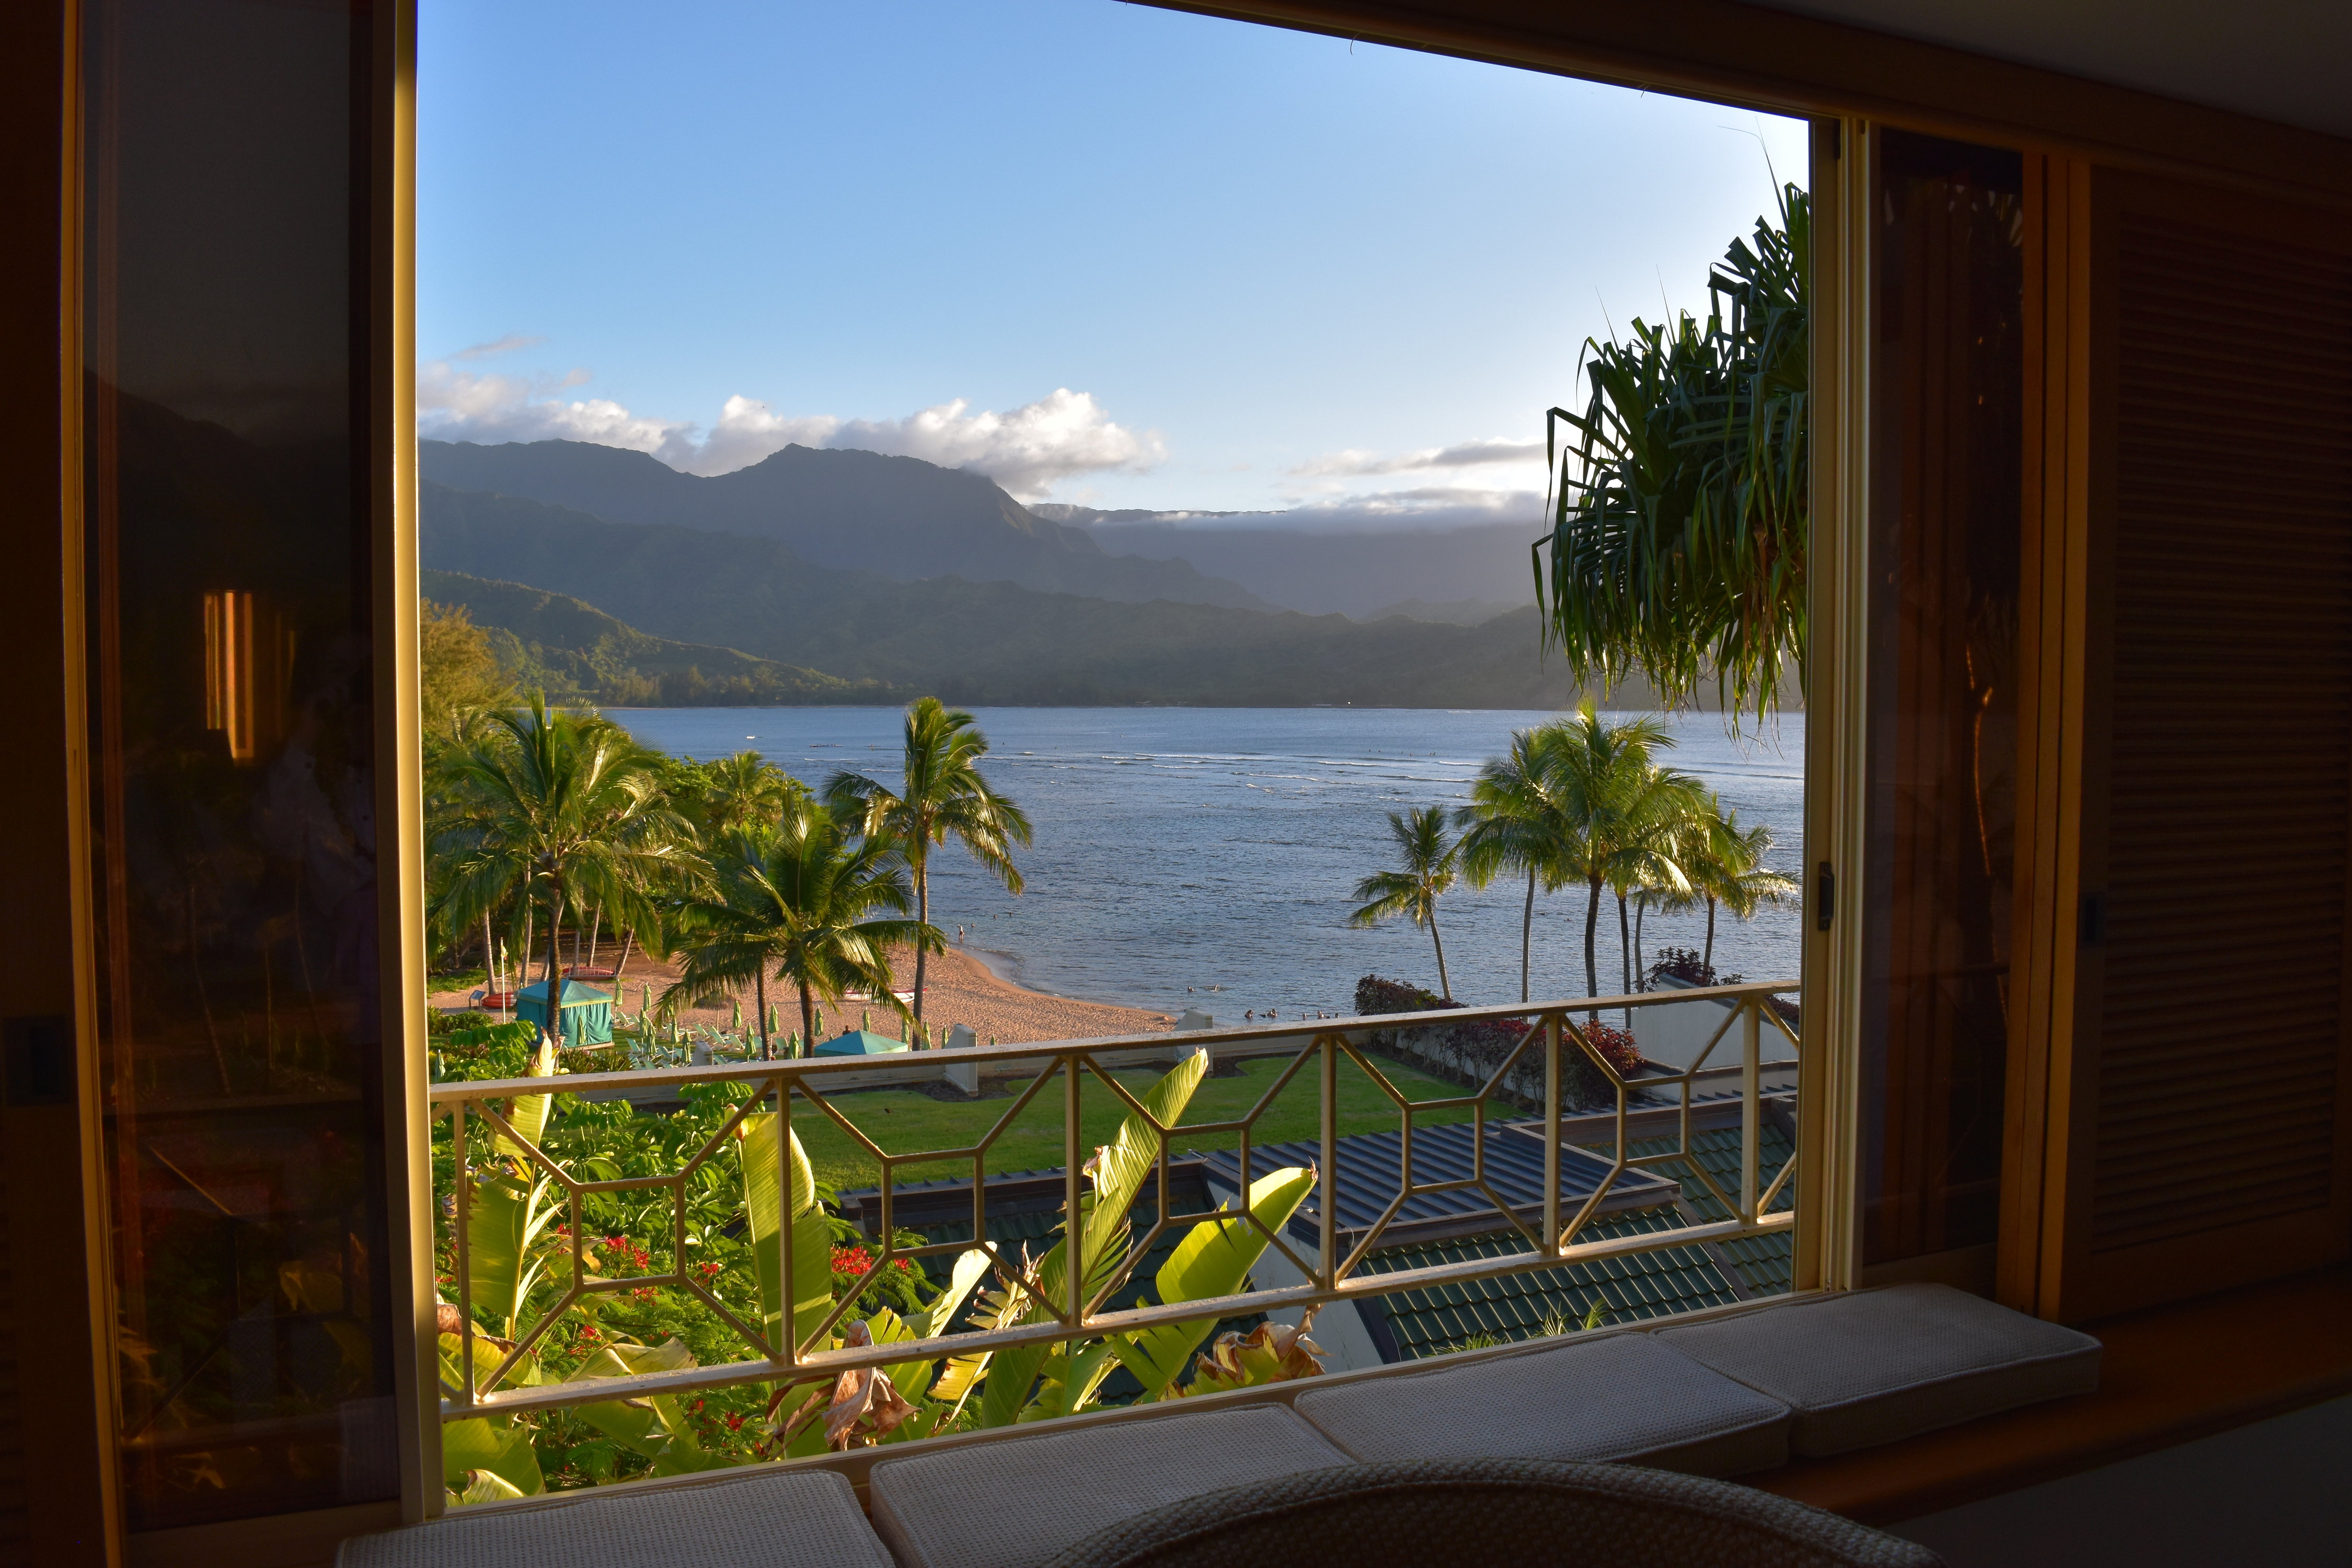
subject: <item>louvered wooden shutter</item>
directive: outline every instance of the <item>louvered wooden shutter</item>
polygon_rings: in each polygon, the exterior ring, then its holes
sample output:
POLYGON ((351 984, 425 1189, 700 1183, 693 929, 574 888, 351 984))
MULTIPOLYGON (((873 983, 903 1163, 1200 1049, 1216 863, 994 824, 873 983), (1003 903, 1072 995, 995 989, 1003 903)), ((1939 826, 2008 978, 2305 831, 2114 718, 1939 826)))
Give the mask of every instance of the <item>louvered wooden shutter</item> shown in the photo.
POLYGON ((2341 223, 2147 181, 2105 178, 2094 208, 2092 572, 2079 972, 2067 1131, 2063 1315, 2076 1319, 2202 1292, 2346 1257, 2352 1243, 2352 248, 2341 223))

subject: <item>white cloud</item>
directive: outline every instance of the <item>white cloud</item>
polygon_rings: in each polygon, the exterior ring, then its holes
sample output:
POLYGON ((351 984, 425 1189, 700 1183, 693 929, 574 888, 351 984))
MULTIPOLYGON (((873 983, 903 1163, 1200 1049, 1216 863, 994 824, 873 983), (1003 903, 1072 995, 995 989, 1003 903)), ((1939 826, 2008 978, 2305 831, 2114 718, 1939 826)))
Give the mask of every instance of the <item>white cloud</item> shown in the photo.
POLYGON ((1498 524, 1525 525, 1532 538, 1546 527, 1542 493, 1533 490, 1431 487, 1301 500, 1285 510, 1219 512, 1163 511, 1146 514, 1157 521, 1198 530, 1267 530, 1311 533, 1442 531, 1468 527, 1498 524))
POLYGON ((463 361, 470 361, 487 358, 539 345, 546 340, 539 336, 509 333, 493 341, 473 345, 458 352, 450 357, 463 361))
MULTIPOLYGON (((683 471, 709 476, 748 466, 791 444, 862 449, 910 457, 985 474, 1021 500, 1042 498, 1057 483, 1081 474, 1112 471, 1146 472, 1165 459, 1167 447, 1155 431, 1135 431, 1112 421, 1089 394, 1060 389, 1036 402, 1004 412, 970 412, 969 401, 958 398, 894 420, 844 419, 831 415, 778 416, 766 404, 740 395, 729 396, 707 436, 698 423, 639 415, 609 399, 565 400, 555 394, 591 379, 583 370, 559 378, 529 378, 468 371, 443 359, 419 365, 417 394, 420 433, 434 438, 483 442, 571 439, 642 450, 683 471)), ((537 341, 513 337, 452 355, 453 360, 481 358, 537 341)))
POLYGON ((1058 389, 1047 397, 1005 413, 967 414, 969 404, 962 398, 931 407, 899 420, 846 422, 830 436, 824 444, 915 457, 946 467, 968 468, 988 475, 1024 500, 1045 496, 1057 481, 1080 474, 1109 471, 1147 472, 1166 458, 1166 446, 1156 432, 1130 430, 1111 421, 1089 394, 1058 389))
POLYGON ((1289 470, 1297 476, 1360 477, 1406 473, 1489 465, 1538 462, 1543 458, 1543 442, 1490 437, 1425 449, 1391 458, 1360 449, 1348 449, 1318 458, 1289 470))

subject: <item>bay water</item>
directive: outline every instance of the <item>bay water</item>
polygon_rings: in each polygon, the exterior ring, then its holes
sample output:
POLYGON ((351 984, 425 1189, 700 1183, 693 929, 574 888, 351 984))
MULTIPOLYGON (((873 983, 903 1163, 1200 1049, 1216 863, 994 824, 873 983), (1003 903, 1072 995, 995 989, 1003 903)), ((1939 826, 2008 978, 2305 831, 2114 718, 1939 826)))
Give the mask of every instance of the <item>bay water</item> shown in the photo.
MULTIPOLYGON (((1254 1015, 1352 1014, 1356 979, 1370 973, 1437 988, 1431 936, 1401 918, 1369 931, 1349 926, 1355 883, 1396 861, 1386 816, 1421 805, 1463 805, 1481 763, 1505 750, 1513 731, 1550 721, 1554 713, 1372 709, 1008 708, 973 710, 992 746, 982 768, 992 785, 1028 811, 1036 842, 1015 856, 1028 887, 1013 898, 952 843, 932 852, 932 920, 1008 979, 1056 994, 1177 1013, 1192 1005, 1229 1025, 1254 1015)), ((645 743, 700 761, 752 749, 817 790, 839 769, 898 784, 902 712, 895 707, 614 710, 610 715, 645 743)), ((1666 720, 1677 744, 1659 760, 1702 778, 1746 826, 1767 825, 1775 841, 1767 863, 1795 877, 1801 864, 1803 715, 1795 713, 1735 740, 1717 714, 1682 714, 1666 720)), ((1475 1005, 1518 998, 1523 880, 1475 889, 1462 884, 1440 902, 1438 922, 1455 997, 1475 1005)), ((1538 895, 1531 991, 1537 1000, 1584 995, 1583 889, 1538 895)), ((1797 977, 1801 911, 1769 908, 1749 924, 1717 916, 1716 968, 1757 980, 1797 977)), ((1705 916, 1649 914, 1642 951, 1702 946, 1705 916)), ((1614 902, 1604 892, 1599 935, 1599 990, 1615 994, 1622 974, 1614 902)))

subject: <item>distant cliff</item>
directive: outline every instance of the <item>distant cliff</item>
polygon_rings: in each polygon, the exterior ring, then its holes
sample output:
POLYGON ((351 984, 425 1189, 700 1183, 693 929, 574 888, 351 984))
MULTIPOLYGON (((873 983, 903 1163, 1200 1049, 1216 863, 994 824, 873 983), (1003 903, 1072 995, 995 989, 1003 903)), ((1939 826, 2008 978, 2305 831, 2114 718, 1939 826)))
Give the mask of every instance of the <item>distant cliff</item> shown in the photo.
POLYGON ((788 447, 754 465, 713 478, 684 474, 641 452, 571 441, 482 445, 421 441, 420 471, 425 479, 460 489, 534 500, 625 523, 675 525, 774 540, 811 564, 840 570, 866 570, 900 582, 947 575, 1122 602, 1170 601, 1234 607, 1271 607, 1235 583, 1208 578, 1181 559, 1108 554, 1088 531, 1038 518, 983 475, 872 452, 788 447))
POLYGON ((1545 658, 1532 606, 1469 627, 1391 619, 1367 626, 1345 618, 1167 602, 1123 603, 941 575, 913 583, 814 565, 775 540, 680 526, 616 522, 556 505, 424 485, 421 548, 425 566, 571 596, 656 637, 729 649, 845 679, 932 692, 957 703, 1069 705, 1155 703, 1211 706, 1366 706, 1553 709, 1574 699, 1559 660, 1545 658))
POLYGON ((585 701, 608 706, 735 706, 887 702, 900 700, 900 694, 872 681, 851 681, 723 647, 677 641, 646 634, 572 596, 457 573, 428 569, 422 573, 422 596, 434 603, 465 607, 474 624, 486 631, 503 674, 519 689, 539 689, 558 703, 585 701))

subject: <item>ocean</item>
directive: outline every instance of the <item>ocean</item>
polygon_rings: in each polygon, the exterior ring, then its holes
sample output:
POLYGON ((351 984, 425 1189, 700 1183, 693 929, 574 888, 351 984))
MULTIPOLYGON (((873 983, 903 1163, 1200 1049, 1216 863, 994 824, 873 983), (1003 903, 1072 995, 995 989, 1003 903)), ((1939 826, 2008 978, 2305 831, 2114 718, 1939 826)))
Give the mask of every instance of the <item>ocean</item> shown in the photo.
MULTIPOLYGON (((1428 804, 1462 804, 1481 763, 1507 746, 1510 732, 1553 718, 1538 712, 1339 709, 1042 708, 975 710, 992 748, 982 771, 1030 814, 1036 841, 1016 856, 1028 887, 1013 898, 951 843, 932 854, 932 920, 1007 978, 1052 994, 1177 1013, 1191 1005, 1234 1024, 1248 1013, 1352 1012, 1355 981, 1370 973, 1437 988, 1430 936, 1402 919, 1369 931, 1348 926, 1352 886, 1392 858, 1386 814, 1428 804)), ((895 784, 902 714, 897 708, 617 709, 610 714, 646 744, 701 760, 751 748, 818 790, 842 768, 895 784)), ((1670 719, 1677 745, 1662 759, 1704 779, 1746 825, 1767 824, 1776 842, 1767 862, 1794 876, 1801 863, 1803 716, 1786 715, 1762 735, 1732 739, 1717 714, 1670 719)), ((1438 921, 1455 997, 1473 1004, 1517 1000, 1524 881, 1477 890, 1463 885, 1441 900, 1438 921)), ((1532 948, 1536 998, 1584 995, 1581 889, 1538 896, 1532 948)), ((1716 966, 1754 979, 1795 979, 1801 946, 1801 911, 1784 907, 1745 924, 1718 916, 1716 966)), ((1642 950, 1702 945, 1705 915, 1649 916, 1642 950)), ((1616 992, 1621 971, 1614 904, 1604 893, 1599 953, 1601 991, 1616 992)))

